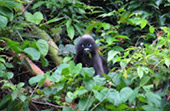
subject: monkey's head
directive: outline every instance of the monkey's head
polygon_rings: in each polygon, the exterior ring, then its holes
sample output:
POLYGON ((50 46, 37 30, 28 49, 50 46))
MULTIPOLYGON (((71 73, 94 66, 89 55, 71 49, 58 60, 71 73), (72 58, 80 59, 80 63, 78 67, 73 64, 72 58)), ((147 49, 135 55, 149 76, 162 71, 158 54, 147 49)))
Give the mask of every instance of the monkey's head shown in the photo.
POLYGON ((80 55, 86 56, 90 54, 91 55, 93 55, 97 53, 96 50, 97 52, 97 46, 93 38, 94 37, 92 37, 89 35, 83 35, 78 42, 76 46, 77 55, 78 54, 82 54, 80 55))

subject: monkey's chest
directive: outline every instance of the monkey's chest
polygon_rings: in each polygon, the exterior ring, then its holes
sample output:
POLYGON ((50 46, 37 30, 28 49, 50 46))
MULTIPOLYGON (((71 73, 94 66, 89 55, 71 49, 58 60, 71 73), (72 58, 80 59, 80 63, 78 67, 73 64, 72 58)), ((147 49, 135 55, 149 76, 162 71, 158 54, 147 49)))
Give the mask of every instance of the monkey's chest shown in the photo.
POLYGON ((82 63, 83 67, 93 67, 93 62, 92 58, 86 57, 85 56, 82 60, 82 63))

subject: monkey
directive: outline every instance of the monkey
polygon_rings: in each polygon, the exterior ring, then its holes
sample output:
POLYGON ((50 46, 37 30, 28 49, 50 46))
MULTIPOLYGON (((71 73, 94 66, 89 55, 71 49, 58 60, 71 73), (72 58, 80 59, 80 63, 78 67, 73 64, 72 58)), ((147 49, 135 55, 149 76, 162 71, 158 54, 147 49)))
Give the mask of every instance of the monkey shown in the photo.
POLYGON ((108 70, 107 64, 104 60, 98 53, 98 47, 96 43, 95 42, 95 41, 92 36, 88 35, 83 35, 80 39, 76 45, 76 54, 74 58, 74 60, 75 64, 82 63, 82 66, 85 67, 93 67, 95 71, 95 75, 100 75, 98 76, 103 77, 102 74, 103 73, 108 74, 109 71, 108 70))

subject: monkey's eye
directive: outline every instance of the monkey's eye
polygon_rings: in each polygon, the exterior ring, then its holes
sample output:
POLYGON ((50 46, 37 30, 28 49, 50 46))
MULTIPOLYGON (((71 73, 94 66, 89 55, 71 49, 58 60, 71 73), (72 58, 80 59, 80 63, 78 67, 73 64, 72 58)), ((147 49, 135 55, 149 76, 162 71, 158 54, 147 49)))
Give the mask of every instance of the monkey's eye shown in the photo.
POLYGON ((83 49, 85 46, 83 43, 82 45, 83 49))
POLYGON ((87 47, 91 47, 92 46, 89 42, 87 45, 87 47))

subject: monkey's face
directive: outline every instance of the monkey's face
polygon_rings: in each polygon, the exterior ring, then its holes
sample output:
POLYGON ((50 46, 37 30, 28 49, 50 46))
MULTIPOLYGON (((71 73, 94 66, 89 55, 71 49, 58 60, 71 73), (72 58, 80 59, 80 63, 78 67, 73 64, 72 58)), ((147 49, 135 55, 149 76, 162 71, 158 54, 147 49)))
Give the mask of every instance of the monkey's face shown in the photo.
POLYGON ((85 35, 81 37, 76 46, 76 54, 78 55, 87 56, 91 58, 92 57, 97 53, 97 46, 94 40, 91 36, 87 35, 85 35))
POLYGON ((84 43, 82 44, 81 45, 81 46, 83 50, 83 55, 86 55, 84 56, 91 54, 92 50, 92 44, 90 43, 84 43))

